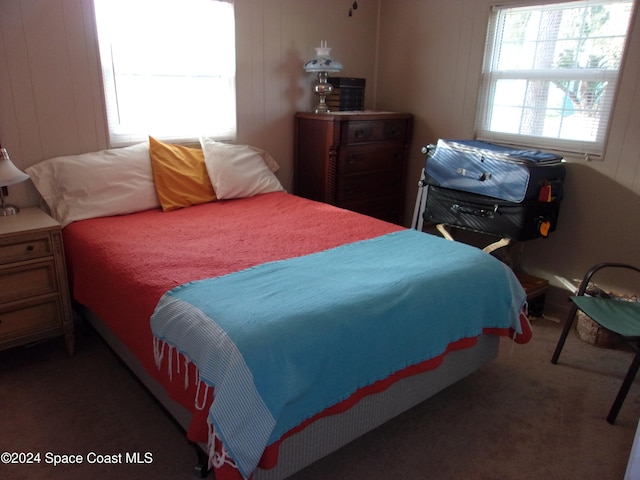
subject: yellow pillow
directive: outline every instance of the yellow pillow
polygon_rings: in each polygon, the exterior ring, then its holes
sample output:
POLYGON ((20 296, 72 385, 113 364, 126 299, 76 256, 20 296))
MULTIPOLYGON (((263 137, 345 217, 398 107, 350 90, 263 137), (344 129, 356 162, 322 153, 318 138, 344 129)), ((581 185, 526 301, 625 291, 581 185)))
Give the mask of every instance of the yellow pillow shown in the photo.
POLYGON ((164 212, 190 206, 217 200, 216 194, 207 173, 202 150, 174 144, 166 144, 149 136, 149 149, 156 192, 164 212))

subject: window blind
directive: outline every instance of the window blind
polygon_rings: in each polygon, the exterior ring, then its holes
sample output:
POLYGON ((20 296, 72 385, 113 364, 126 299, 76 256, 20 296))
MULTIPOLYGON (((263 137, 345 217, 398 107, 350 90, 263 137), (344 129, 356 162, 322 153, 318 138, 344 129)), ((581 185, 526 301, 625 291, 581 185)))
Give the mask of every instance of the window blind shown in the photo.
POLYGON ((232 2, 211 0, 94 0, 94 5, 110 142, 111 146, 121 146, 144 140, 150 135, 163 140, 194 142, 201 134, 221 139, 234 139, 236 132, 235 78, 235 40, 234 7, 232 2))

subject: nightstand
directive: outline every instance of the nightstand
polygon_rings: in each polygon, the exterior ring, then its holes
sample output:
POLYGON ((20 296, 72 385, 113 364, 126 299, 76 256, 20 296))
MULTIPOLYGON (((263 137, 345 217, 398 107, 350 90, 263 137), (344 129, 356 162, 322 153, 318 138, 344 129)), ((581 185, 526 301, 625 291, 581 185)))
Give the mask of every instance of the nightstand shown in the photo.
POLYGON ((73 324, 60 224, 38 208, 24 208, 16 215, 0 217, 0 350, 58 336, 63 334, 68 353, 72 355, 74 351, 74 341, 73 324))
POLYGON ((362 112, 333 112, 328 114, 300 113, 295 114, 295 138, 294 193, 300 196, 320 201, 399 224, 403 224, 407 158, 412 134, 413 114, 403 113, 366 111, 362 112))

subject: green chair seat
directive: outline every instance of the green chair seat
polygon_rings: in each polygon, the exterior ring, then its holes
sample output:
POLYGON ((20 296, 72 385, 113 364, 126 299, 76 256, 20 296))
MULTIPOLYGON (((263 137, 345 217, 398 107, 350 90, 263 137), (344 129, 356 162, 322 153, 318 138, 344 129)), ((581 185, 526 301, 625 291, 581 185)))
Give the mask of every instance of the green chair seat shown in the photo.
POLYGON ((603 298, 599 297, 579 296, 575 296, 570 298, 578 307, 582 311, 601 326, 624 337, 631 338, 640 338, 640 302, 636 302, 603 298))

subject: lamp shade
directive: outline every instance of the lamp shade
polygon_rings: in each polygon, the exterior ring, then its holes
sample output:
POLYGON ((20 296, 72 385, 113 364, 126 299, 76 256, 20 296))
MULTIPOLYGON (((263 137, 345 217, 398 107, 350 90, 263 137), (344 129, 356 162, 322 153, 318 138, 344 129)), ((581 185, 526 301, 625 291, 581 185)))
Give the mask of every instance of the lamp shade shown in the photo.
POLYGON ((333 73, 340 72, 343 68, 342 63, 330 56, 331 48, 327 47, 327 41, 321 41, 321 46, 315 48, 316 52, 316 56, 304 64, 305 71, 310 72, 322 72, 333 73))
POLYGON ((0 148, 0 186, 8 186, 22 182, 30 178, 27 174, 18 169, 13 163, 10 158, 6 148, 0 148))

